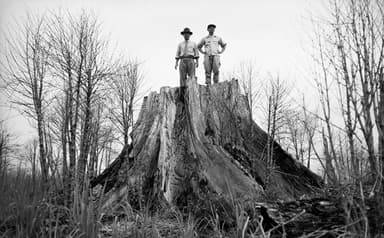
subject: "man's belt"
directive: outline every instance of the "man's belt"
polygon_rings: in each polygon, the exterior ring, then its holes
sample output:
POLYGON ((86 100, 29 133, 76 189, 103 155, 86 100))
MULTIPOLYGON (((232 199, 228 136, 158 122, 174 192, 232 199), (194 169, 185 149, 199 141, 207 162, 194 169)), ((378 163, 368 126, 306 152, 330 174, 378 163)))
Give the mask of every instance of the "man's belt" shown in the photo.
POLYGON ((193 59, 196 57, 192 55, 188 55, 186 56, 180 56, 180 59, 193 59))

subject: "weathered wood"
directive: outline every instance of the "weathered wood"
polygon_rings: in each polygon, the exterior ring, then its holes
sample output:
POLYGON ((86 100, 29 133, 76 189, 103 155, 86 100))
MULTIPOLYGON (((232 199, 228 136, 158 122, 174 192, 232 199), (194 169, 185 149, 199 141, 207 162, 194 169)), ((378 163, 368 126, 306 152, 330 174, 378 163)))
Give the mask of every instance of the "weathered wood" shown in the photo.
POLYGON ((90 183, 91 187, 94 187, 99 184, 103 186, 104 187, 104 191, 105 193, 110 191, 114 186, 117 186, 118 178, 120 169, 121 169, 124 162, 132 162, 132 157, 130 160, 129 155, 129 154, 132 149, 132 144, 129 145, 124 147, 119 155, 108 168, 105 169, 100 175, 93 179, 90 183))
POLYGON ((128 156, 120 156, 102 175, 93 181, 92 185, 107 183, 106 198, 108 204, 119 198, 132 187, 138 188, 145 198, 153 200, 163 199, 174 206, 185 193, 200 193, 207 190, 219 196, 227 197, 260 198, 265 195, 266 190, 277 199, 288 200, 313 192, 313 188, 322 187, 320 178, 295 160, 274 141, 274 160, 275 168, 271 171, 267 169, 266 159, 266 150, 268 135, 252 120, 246 97, 241 94, 237 80, 228 81, 213 85, 209 87, 200 85, 194 80, 188 80, 186 89, 165 87, 161 88, 160 93, 152 92, 144 99, 140 113, 132 134, 133 141, 128 156), (127 157, 132 158, 132 163, 128 163, 127 157))
POLYGON ((325 198, 315 198, 313 199, 304 199, 280 203, 262 203, 258 204, 259 212, 263 218, 263 227, 267 229, 271 234, 271 237, 299 237, 303 235, 307 235, 307 237, 337 237, 341 234, 345 234, 346 230, 346 225, 345 214, 341 200, 332 200, 325 198))

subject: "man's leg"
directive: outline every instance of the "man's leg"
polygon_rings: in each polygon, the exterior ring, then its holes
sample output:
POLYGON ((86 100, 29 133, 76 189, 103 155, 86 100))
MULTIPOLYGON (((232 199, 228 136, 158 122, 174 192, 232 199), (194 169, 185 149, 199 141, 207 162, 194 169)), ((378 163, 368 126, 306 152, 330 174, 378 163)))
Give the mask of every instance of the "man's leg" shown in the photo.
POLYGON ((190 79, 193 80, 195 79, 195 71, 196 69, 194 59, 190 59, 188 62, 188 74, 190 79))
POLYGON ((214 56, 212 67, 213 72, 214 74, 213 79, 214 83, 218 83, 219 81, 219 69, 221 64, 220 61, 220 56, 216 55, 218 56, 214 56))
POLYGON ((180 62, 179 68, 180 78, 180 87, 185 87, 186 84, 185 83, 187 75, 187 70, 186 65, 183 59, 180 62))
POLYGON ((205 55, 204 60, 204 66, 206 78, 206 84, 211 84, 211 77, 212 67, 212 63, 209 57, 210 56, 205 55))

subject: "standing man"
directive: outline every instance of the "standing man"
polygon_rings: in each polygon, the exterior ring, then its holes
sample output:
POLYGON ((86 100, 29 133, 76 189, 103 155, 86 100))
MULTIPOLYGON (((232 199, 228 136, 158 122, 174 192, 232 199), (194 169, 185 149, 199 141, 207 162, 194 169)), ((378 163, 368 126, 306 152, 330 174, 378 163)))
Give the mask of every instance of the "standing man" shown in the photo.
POLYGON ((218 83, 219 79, 220 58, 220 54, 224 52, 226 48, 226 43, 224 43, 222 39, 214 34, 216 26, 213 24, 209 24, 207 28, 209 35, 205 37, 199 42, 198 47, 199 51, 204 55, 204 64, 206 79, 206 84, 209 85, 211 84, 211 73, 213 72, 214 75, 213 78, 214 83, 218 83), (205 50, 203 51, 201 50, 204 45, 205 50))
POLYGON ((188 75, 191 79, 195 78, 195 68, 198 67, 198 61, 199 55, 196 43, 192 41, 189 40, 191 35, 193 34, 190 30, 189 28, 185 28, 180 34, 184 36, 184 41, 178 44, 175 60, 176 59, 175 69, 179 68, 180 78, 180 87, 185 87, 187 78, 188 75), (181 61, 179 66, 179 60, 181 61))

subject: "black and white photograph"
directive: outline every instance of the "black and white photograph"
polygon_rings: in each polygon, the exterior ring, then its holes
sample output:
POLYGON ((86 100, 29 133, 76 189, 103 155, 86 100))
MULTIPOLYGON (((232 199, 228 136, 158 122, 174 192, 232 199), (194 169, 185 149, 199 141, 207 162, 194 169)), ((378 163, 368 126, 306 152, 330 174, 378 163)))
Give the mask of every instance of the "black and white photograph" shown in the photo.
POLYGON ((108 0, 0 0, 0 238, 384 238, 384 0, 108 0))

